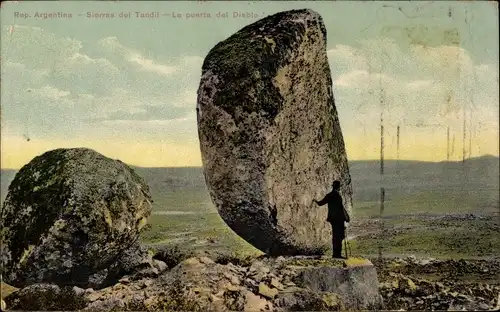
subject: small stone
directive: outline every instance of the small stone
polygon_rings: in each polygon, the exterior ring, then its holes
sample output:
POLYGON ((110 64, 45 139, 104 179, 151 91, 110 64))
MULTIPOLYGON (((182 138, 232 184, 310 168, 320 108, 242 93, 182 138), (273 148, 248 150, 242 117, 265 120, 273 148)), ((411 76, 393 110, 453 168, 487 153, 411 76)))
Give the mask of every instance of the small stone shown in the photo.
POLYGON ((250 312, 265 311, 267 306, 268 301, 258 296, 249 291, 248 291, 246 292, 245 293, 245 300, 244 311, 250 312))
POLYGON ((122 284, 117 284, 115 285, 111 288, 115 291, 121 290, 125 288, 126 287, 122 284))
POLYGON ((75 286, 74 285, 73 290, 77 296, 78 295, 85 293, 85 290, 79 287, 75 286))
POLYGON ((240 287, 236 285, 231 284, 227 284, 225 288, 229 291, 234 292, 236 292, 240 290, 240 287))
POLYGON ((209 265, 210 264, 215 264, 215 262, 211 259, 205 256, 203 256, 199 258, 199 260, 201 263, 209 265))
POLYGON ((165 272, 168 268, 167 264, 165 262, 155 259, 154 258, 154 263, 156 267, 157 268, 159 273, 161 273, 165 272))
POLYGON ((158 269, 156 267, 152 267, 146 270, 145 271, 143 275, 143 276, 154 277, 158 277, 160 273, 158 269))
POLYGON ((262 266, 259 268, 259 272, 263 274, 266 274, 270 272, 270 269, 266 266, 262 266))
POLYGON ((146 308, 150 308, 154 303, 156 300, 156 298, 155 297, 151 297, 146 299, 143 301, 143 303, 146 308))
POLYGON ((348 267, 367 266, 371 266, 373 265, 370 260, 363 258, 355 257, 351 257, 345 260, 344 259, 343 265, 344 267, 348 267))
POLYGON ((119 283, 124 284, 128 284, 130 283, 130 279, 128 277, 124 277, 120 279, 119 282, 119 283))
POLYGON ((255 281, 260 282, 266 277, 266 274, 264 273, 257 273, 253 278, 255 281))
POLYGON ((278 290, 274 288, 270 288, 265 284, 261 282, 259 285, 259 289, 258 287, 259 294, 265 297, 270 299, 274 299, 278 293, 278 290))
POLYGON ((5 311, 7 308, 5 301, 3 299, 1 300, 1 304, 0 306, 2 311, 5 311))
POLYGON ((225 291, 224 289, 222 290, 218 290, 220 291, 214 294, 214 295, 218 297, 222 297, 224 295, 225 291))
POLYGON ((404 280, 399 281, 399 290, 404 292, 408 294, 412 294, 416 292, 417 287, 414 282, 410 279, 408 278, 402 279, 404 280))
POLYGON ((101 294, 97 292, 92 292, 94 293, 91 293, 87 295, 87 299, 91 302, 97 301, 101 296, 101 294))
POLYGON ((277 278, 272 278, 270 284, 272 286, 279 290, 283 290, 284 288, 284 286, 279 281, 277 278))
POLYGON ((183 264, 189 266, 193 266, 200 265, 201 263, 196 257, 192 257, 190 258, 189 258, 183 261, 183 264))
POLYGON ((238 277, 236 276, 232 276, 231 279, 231 283, 235 285, 240 285, 240 281, 238 277))
MULTIPOLYGON (((222 302, 223 300, 223 299, 216 295, 212 295, 214 294, 210 295, 210 301, 213 302, 222 302)), ((222 294, 221 295, 222 297, 222 294)))
POLYGON ((191 290, 196 294, 209 294, 211 293, 211 289, 210 288, 202 287, 196 287, 191 290))
POLYGON ((248 279, 245 279, 245 285, 252 287, 256 287, 258 285, 257 282, 250 278, 246 278, 248 279))
POLYGON ((149 286, 153 285, 154 281, 149 279, 144 281, 144 286, 147 287, 151 287, 149 286))
POLYGON ((458 294, 457 298, 467 301, 472 301, 471 298, 463 294, 458 294))
POLYGON ((326 306, 330 308, 337 307, 341 308, 342 311, 343 307, 344 306, 342 306, 340 297, 337 294, 333 293, 327 293, 323 295, 322 299, 326 306))

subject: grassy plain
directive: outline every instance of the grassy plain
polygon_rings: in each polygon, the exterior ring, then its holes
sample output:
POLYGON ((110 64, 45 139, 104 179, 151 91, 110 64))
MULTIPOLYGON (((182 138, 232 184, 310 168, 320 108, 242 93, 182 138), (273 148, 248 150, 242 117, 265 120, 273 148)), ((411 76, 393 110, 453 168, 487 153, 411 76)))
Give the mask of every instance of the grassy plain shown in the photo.
MULTIPOLYGON (((377 254, 381 248, 384 255, 424 255, 439 258, 470 258, 500 255, 499 165, 497 157, 481 157, 461 163, 435 163, 403 161, 387 161, 385 174, 381 179, 378 161, 350 161, 350 169, 354 193, 354 215, 352 225, 348 231, 352 253, 365 256, 377 254), (383 214, 380 218, 380 187, 385 187, 385 198, 383 214)), ((146 180, 150 186, 154 204, 149 229, 142 234, 142 240, 152 245, 177 245, 195 249, 228 251, 243 254, 261 254, 229 229, 217 213, 208 193, 201 168, 135 168, 136 172, 146 180)), ((8 185, 16 172, 2 170, 1 200, 5 198, 8 185)))

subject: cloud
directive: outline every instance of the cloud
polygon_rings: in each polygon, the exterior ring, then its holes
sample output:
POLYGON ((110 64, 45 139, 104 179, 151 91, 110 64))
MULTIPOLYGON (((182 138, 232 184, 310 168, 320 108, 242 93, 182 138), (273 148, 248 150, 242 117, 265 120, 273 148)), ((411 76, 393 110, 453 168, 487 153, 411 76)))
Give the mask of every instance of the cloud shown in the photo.
POLYGON ((436 82, 432 80, 428 79, 426 80, 418 80, 412 81, 406 84, 406 86, 409 90, 416 91, 423 91, 427 89, 432 87, 436 82))
POLYGON ((59 100, 71 94, 69 93, 71 92, 62 90, 49 86, 45 86, 41 88, 33 90, 33 92, 37 92, 40 96, 45 97, 52 100, 59 100))
POLYGON ((151 126, 149 127, 163 126, 167 126, 169 125, 176 126, 192 119, 188 116, 184 116, 186 117, 181 117, 169 119, 151 119, 147 120, 137 119, 136 120, 132 119, 112 119, 104 120, 102 124, 113 125, 122 125, 127 127, 136 126, 140 126, 144 127, 151 126))
POLYGON ((196 94, 203 58, 195 55, 186 55, 163 61, 152 55, 145 55, 120 43, 116 37, 107 37, 85 46, 79 41, 72 38, 62 38, 41 28, 16 25, 11 47, 2 46, 2 62, 2 124, 3 135, 20 135, 25 133, 36 138, 55 139, 81 137, 95 138, 116 137, 120 135, 141 136, 146 140, 188 141, 197 139, 195 114, 196 94))
POLYGON ((498 63, 475 63, 466 49, 459 47, 446 45, 430 47, 398 44, 393 40, 384 37, 371 40, 360 40, 356 46, 337 45, 327 51, 332 71, 336 104, 340 121, 350 157, 371 158, 379 152, 380 140, 380 125, 381 111, 384 122, 386 142, 386 157, 396 157, 395 143, 396 127, 400 125, 402 138, 407 146, 401 146, 401 157, 418 158, 433 160, 447 157, 441 146, 446 146, 446 132, 449 127, 452 136, 462 139, 464 115, 466 120, 467 132, 467 136, 472 135, 474 143, 473 153, 486 152, 498 154, 498 144, 490 141, 498 136, 499 123, 498 118, 499 110, 498 63))
POLYGON ((177 67, 160 64, 156 63, 149 59, 147 59, 141 55, 137 53, 131 53, 127 58, 128 62, 134 63, 138 65, 140 70, 152 72, 163 76, 167 76, 177 71, 178 69, 177 67))
POLYGON ((187 110, 183 108, 176 107, 148 105, 144 105, 132 108, 128 112, 122 111, 116 111, 110 114, 102 120, 120 120, 127 121, 131 120, 152 121, 162 121, 174 119, 186 116, 187 110))
POLYGON ((367 60, 363 52, 362 54, 360 50, 350 46, 341 44, 337 44, 334 48, 328 50, 327 54, 329 58, 334 75, 336 74, 343 73, 350 70, 354 70, 365 69, 367 66, 367 60))
POLYGON ((201 69, 202 64, 204 60, 202 57, 198 56, 183 56, 180 63, 182 67, 187 68, 199 68, 201 69))
POLYGON ((48 64, 52 65, 57 63, 57 61, 64 59, 78 52, 82 48, 82 43, 78 40, 67 37, 59 37, 52 33, 46 31, 39 27, 34 27, 16 24, 12 26, 14 30, 9 34, 10 26, 6 25, 2 27, 3 36, 2 53, 2 59, 24 64, 31 68, 46 68, 48 64))
POLYGON ((394 85, 398 83, 394 78, 382 73, 375 73, 371 74, 365 70, 354 70, 340 75, 334 82, 334 84, 339 87, 354 88, 368 88, 373 87, 374 84, 377 84, 382 87, 388 85, 394 85))
POLYGON ((113 51, 117 51, 122 53, 125 54, 128 49, 121 44, 116 37, 103 37, 105 38, 100 39, 98 43, 104 48, 113 51))
POLYGON ((25 64, 18 62, 14 62, 7 59, 2 62, 1 71, 3 79, 2 84, 3 92, 7 92, 12 88, 21 89, 25 87, 34 86, 38 86, 42 84, 46 81, 48 74, 48 70, 40 69, 30 68, 25 64))
POLYGON ((142 71, 151 72, 157 74, 161 76, 168 76, 178 71, 180 67, 161 63, 147 58, 137 51, 126 47, 122 44, 119 41, 116 37, 106 37, 99 40, 99 43, 104 50, 108 52, 114 53, 120 56, 124 59, 132 64, 136 65, 138 69, 142 71))
POLYGON ((104 58, 92 58, 88 55, 77 52, 63 60, 63 64, 59 65, 61 69, 63 68, 67 70, 73 70, 81 68, 87 68, 87 70, 89 66, 94 66, 98 67, 102 70, 117 73, 119 72, 118 68, 115 66, 108 60, 104 58))

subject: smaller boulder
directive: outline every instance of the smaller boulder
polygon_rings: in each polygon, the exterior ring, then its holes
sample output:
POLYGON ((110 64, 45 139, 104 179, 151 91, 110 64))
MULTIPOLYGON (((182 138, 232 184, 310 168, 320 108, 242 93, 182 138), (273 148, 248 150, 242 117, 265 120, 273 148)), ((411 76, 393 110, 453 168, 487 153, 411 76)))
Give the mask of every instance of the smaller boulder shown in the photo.
POLYGON ((59 285, 75 285, 85 288, 94 283, 98 283, 103 275, 100 271, 107 269, 119 255, 131 247, 146 224, 151 211, 152 201, 148 185, 128 166, 121 161, 108 158, 92 150, 83 148, 53 150, 36 157, 20 169, 11 183, 1 211, 0 219, 2 250, 0 257, 5 281, 14 286, 19 287, 40 283, 51 283, 59 285), (91 277, 98 272, 98 277, 91 277))
POLYGON ((84 293, 75 291, 71 286, 60 287, 56 285, 46 284, 34 284, 24 288, 7 296, 5 300, 9 310, 52 311, 76 311, 85 308, 87 304, 84 293))
POLYGON ((360 261, 355 262, 361 265, 353 265, 353 262, 345 261, 340 266, 336 261, 332 261, 332 265, 328 265, 328 262, 324 262, 322 266, 307 266, 297 269, 298 275, 294 278, 294 282, 300 287, 307 288, 317 293, 325 292, 329 292, 338 294, 347 309, 379 309, 384 305, 379 290, 379 284, 376 270, 369 260, 360 261))

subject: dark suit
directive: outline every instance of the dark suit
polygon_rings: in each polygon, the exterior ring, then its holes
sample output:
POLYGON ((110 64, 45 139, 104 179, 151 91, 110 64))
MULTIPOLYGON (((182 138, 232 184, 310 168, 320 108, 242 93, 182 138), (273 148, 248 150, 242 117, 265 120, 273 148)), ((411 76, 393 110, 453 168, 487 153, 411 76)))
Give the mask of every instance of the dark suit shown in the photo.
POLYGON ((333 256, 337 258, 341 257, 342 247, 342 242, 345 237, 345 227, 344 222, 349 222, 350 220, 349 216, 343 205, 342 197, 337 190, 334 190, 327 195, 320 201, 316 203, 321 206, 328 204, 328 216, 326 221, 330 222, 332 227, 332 238, 333 256))

